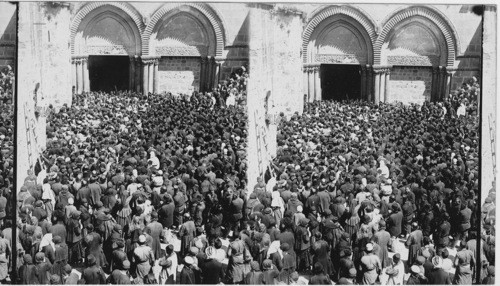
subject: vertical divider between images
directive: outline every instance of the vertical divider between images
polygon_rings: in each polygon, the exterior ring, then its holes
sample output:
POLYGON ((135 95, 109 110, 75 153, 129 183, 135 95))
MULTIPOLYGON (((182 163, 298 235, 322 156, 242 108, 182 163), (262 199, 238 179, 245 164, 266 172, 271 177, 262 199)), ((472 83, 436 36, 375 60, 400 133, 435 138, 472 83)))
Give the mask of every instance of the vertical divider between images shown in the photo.
MULTIPOLYGON (((18 55, 19 43, 19 2, 16 2, 16 29, 15 48, 15 52, 14 75, 15 73, 14 81, 14 85, 13 103, 14 101, 13 124, 14 128, 13 133, 14 150, 13 163, 13 195, 12 197, 14 202, 12 202, 17 209, 17 148, 18 150, 17 141, 17 136, 18 132, 17 128, 18 100, 18 80, 19 78, 18 73, 19 59, 18 55)), ((11 240, 12 253, 11 260, 12 258, 11 284, 16 284, 17 278, 17 240, 16 242, 17 234, 17 211, 14 211, 12 215, 12 242, 11 240)))

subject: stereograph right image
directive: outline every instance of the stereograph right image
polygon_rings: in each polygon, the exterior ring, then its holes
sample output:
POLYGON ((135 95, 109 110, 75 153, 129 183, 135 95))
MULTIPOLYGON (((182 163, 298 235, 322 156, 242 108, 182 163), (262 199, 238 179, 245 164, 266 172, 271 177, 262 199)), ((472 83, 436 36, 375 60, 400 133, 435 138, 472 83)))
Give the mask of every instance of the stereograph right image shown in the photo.
POLYGON ((3 109, 15 111, 17 135, 7 146, 15 145, 16 178, 8 179, 9 212, 0 221, 0 284, 113 284, 392 285, 495 284, 496 134, 496 59, 497 11, 495 5, 295 3, 20 2, 0 12, 0 41, 0 53, 5 46, 18 51, 13 58, 10 51, 3 78, 18 82, 8 86, 15 103, 6 100, 3 109), (17 40, 12 37, 16 26, 17 40))

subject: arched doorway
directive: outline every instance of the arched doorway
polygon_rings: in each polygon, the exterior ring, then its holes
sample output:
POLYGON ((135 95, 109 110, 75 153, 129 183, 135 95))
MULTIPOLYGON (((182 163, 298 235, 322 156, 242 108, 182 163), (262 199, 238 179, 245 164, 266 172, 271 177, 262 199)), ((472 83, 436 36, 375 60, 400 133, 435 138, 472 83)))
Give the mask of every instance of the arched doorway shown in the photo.
POLYGON ((152 20, 146 29, 144 37, 148 56, 156 59, 158 65, 155 69, 155 88, 160 92, 167 91, 177 93, 191 93, 195 91, 207 91, 217 84, 218 79, 216 75, 218 67, 215 56, 222 54, 223 44, 222 24, 220 20, 207 4, 167 4, 161 8, 152 16, 152 20))
POLYGON ((382 101, 399 101, 405 103, 422 103, 426 101, 440 101, 449 93, 452 76, 455 70, 454 66, 457 43, 458 39, 451 23, 441 14, 428 7, 412 6, 395 12, 386 20, 374 45, 375 52, 374 63, 381 68, 375 77, 376 84, 375 95, 382 101))
POLYGON ((335 6, 329 7, 318 13, 310 20, 303 36, 303 46, 306 88, 305 92, 308 96, 308 101, 319 100, 348 100, 369 99, 371 92, 371 77, 367 69, 373 61, 373 55, 372 40, 375 36, 373 23, 361 12, 351 6, 335 6))
POLYGON ((392 29, 383 45, 381 53, 381 61, 386 65, 391 67, 389 81, 385 84, 388 86, 386 90, 385 101, 398 101, 408 103, 421 103, 438 99, 443 91, 439 82, 441 79, 436 76, 442 72, 442 67, 446 66, 447 52, 444 36, 435 24, 420 16, 416 16, 400 22, 392 29))
POLYGON ((73 82, 77 92, 94 91, 135 90, 139 86, 140 76, 137 72, 135 58, 141 54, 141 35, 140 28, 142 24, 139 14, 126 4, 91 3, 86 5, 78 12, 73 21, 72 34, 73 72, 73 82))

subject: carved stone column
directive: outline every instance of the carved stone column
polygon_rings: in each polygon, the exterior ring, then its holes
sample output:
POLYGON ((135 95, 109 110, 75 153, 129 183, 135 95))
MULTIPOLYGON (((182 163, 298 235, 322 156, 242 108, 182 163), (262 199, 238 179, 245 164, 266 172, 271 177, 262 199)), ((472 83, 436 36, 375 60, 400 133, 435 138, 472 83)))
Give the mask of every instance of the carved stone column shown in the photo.
POLYGON ((130 91, 134 90, 134 71, 135 69, 134 56, 129 56, 129 79, 128 90, 130 91))
POLYGON ((142 74, 141 61, 140 57, 136 56, 134 58, 134 69, 135 71, 134 75, 135 91, 138 93, 142 92, 141 91, 141 84, 142 74))
POLYGON ((448 98, 452 89, 452 82, 454 74, 457 71, 453 70, 449 70, 447 67, 446 78, 446 82, 444 98, 448 98))
POLYGON ((375 68, 373 72, 375 80, 374 91, 374 102, 378 104, 380 101, 380 81, 381 75, 380 77, 381 71, 379 70, 375 70, 375 68))
POLYGON ((201 57, 200 61, 201 65, 200 70, 200 86, 199 91, 202 92, 206 91, 206 83, 207 77, 206 79, 207 61, 208 63, 207 57, 201 57))
POLYGON ((363 100, 368 100, 366 97, 366 66, 362 65, 360 67, 360 75, 361 79, 360 90, 360 98, 363 100))
POLYGON ((88 67, 88 56, 84 56, 86 57, 82 57, 82 64, 83 82, 84 80, 83 87, 83 91, 85 92, 89 92, 90 90, 89 72, 88 67))
POLYGON ((432 70, 432 74, 431 93, 431 102, 433 102, 437 100, 438 96, 438 92, 439 88, 438 89, 439 81, 439 67, 433 67, 432 70))
POLYGON ((366 95, 367 101, 373 102, 374 101, 373 88, 373 84, 374 79, 373 76, 373 70, 371 65, 366 65, 366 95))
POLYGON ((82 66, 82 62, 81 58, 77 58, 76 61, 76 67, 77 85, 77 93, 81 95, 84 90, 84 79, 82 66))
POLYGON ((438 84, 439 88, 438 91, 438 95, 436 99, 436 101, 441 101, 444 97, 445 90, 446 76, 446 68, 441 66, 440 65, 438 74, 439 78, 438 84))
POLYGON ((313 101, 315 100, 315 96, 314 92, 315 88, 314 83, 314 72, 312 67, 308 67, 307 71, 308 75, 308 95, 311 101, 313 101))
POLYGON ((209 60, 209 65, 210 67, 209 72, 208 89, 211 92, 214 87, 214 81, 216 70, 216 64, 215 59, 214 57, 210 57, 209 60))
POLYGON ((303 94, 307 96, 305 96, 306 102, 310 102, 310 100, 308 94, 308 67, 304 66, 302 66, 303 76, 303 94))
POLYGON ((381 69, 380 72, 380 94, 379 92, 380 100, 381 102, 385 102, 385 98, 386 94, 385 93, 386 79, 385 75, 386 73, 386 69, 381 69))
POLYGON ((149 89, 149 60, 143 57, 142 62, 142 70, 143 80, 142 84, 143 88, 142 89, 143 95, 148 95, 149 89))
POLYGON ((218 87, 219 82, 220 78, 221 68, 222 64, 224 61, 223 59, 217 58, 215 60, 216 67, 215 65, 214 83, 214 87, 218 87))
POLYGON ((153 71, 154 75, 153 88, 153 92, 156 94, 160 93, 159 92, 159 62, 160 58, 155 58, 153 62, 153 71))
POLYGON ((320 70, 320 66, 318 65, 319 66, 315 66, 311 69, 313 69, 315 85, 315 100, 322 100, 322 94, 321 83, 320 70))
POLYGON ((390 100, 389 95, 390 97, 390 79, 391 69, 387 68, 385 72, 385 89, 384 94, 385 92, 384 102, 389 102, 390 100))
POLYGON ((155 59, 150 59, 148 62, 148 91, 152 93, 154 92, 154 63, 155 59))
POLYGON ((72 81, 72 90, 75 94, 77 91, 77 60, 73 55, 72 57, 71 63, 72 81))

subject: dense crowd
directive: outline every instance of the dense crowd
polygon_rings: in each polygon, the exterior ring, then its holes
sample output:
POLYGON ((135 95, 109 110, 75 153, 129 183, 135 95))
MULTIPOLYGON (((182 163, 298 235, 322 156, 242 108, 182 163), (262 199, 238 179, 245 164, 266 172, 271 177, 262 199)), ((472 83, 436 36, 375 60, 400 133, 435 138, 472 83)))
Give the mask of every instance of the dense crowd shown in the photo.
POLYGON ((495 245, 494 241, 495 189, 491 190, 482 207, 478 201, 478 133, 477 101, 466 98, 463 93, 458 93, 444 104, 426 103, 422 106, 393 104, 375 104, 363 102, 315 102, 306 107, 307 113, 280 124, 278 138, 278 155, 274 163, 279 180, 273 189, 277 202, 271 205, 275 217, 281 220, 281 235, 289 232, 291 250, 296 258, 293 269, 302 272, 313 269, 311 283, 368 284, 472 284, 477 274, 485 284, 494 284, 495 245), (457 109, 446 109, 454 100, 458 101, 457 109), (482 231, 478 234, 479 210, 481 214, 482 231), (481 273, 476 273, 476 264, 481 263, 481 273), (402 257, 401 247, 406 248, 407 257, 402 257), (482 243, 480 249, 475 248, 478 238, 482 243), (458 106, 464 106, 465 112, 457 112, 458 106), (476 261, 476 253, 480 252, 481 261, 476 261))
MULTIPOLYGON (((45 162, 47 175, 42 184, 37 183, 37 167, 27 178, 18 195, 19 231, 18 284, 101 284, 108 283, 119 284, 170 283, 174 281, 188 283, 198 262, 189 264, 194 246, 208 246, 207 233, 220 233, 223 228, 226 237, 231 229, 237 230, 238 206, 232 206, 233 201, 242 200, 246 186, 246 117, 244 109, 237 100, 246 97, 246 69, 244 67, 211 93, 195 93, 190 97, 167 94, 147 96, 128 92, 108 94, 97 92, 75 95, 72 107, 64 106, 58 111, 51 108, 47 120, 47 148, 42 157, 45 162), (176 274, 179 263, 185 265, 183 272, 176 274), (226 101, 231 96, 235 98, 234 104, 226 101)), ((4 229, 10 230, 13 224, 7 218, 4 229)), ((218 243, 210 236, 212 246, 218 243)))
POLYGON ((8 269, 8 260, 11 255, 11 246, 12 236, 11 229, 5 229, 4 221, 8 220, 12 221, 15 210, 15 206, 12 193, 14 180, 13 171, 14 173, 14 140, 13 136, 14 132, 14 106, 12 100, 13 94, 14 73, 10 65, 1 71, 0 76, 0 229, 3 229, 0 233, 0 282, 6 281, 8 269))
MULTIPOLYGON (((278 178, 276 186, 268 185, 262 177, 255 186, 246 186, 247 117, 243 105, 232 104, 231 96, 245 98, 246 77, 245 71, 212 93, 189 96, 88 93, 74 96, 73 105, 50 113, 47 130, 47 148, 44 155, 48 176, 39 184, 35 173, 28 176, 18 196, 19 230, 18 284, 270 284, 404 284, 471 284, 476 274, 487 284, 494 282, 494 190, 480 208, 478 200, 478 120, 474 101, 468 101, 465 115, 449 110, 446 104, 402 105, 359 102, 318 102, 307 105, 304 114, 279 123, 278 152, 273 168, 278 178), (478 234, 476 214, 481 210, 483 231, 478 234), (475 273, 475 263, 482 263, 482 273, 475 273), (481 249, 475 249, 477 238, 483 241, 481 249), (479 250, 482 260, 475 262, 475 255, 479 250), (406 246, 408 255, 396 250, 406 246)), ((3 235, 11 232, 13 221, 6 218, 3 235)))

